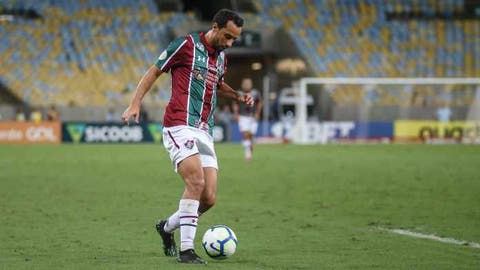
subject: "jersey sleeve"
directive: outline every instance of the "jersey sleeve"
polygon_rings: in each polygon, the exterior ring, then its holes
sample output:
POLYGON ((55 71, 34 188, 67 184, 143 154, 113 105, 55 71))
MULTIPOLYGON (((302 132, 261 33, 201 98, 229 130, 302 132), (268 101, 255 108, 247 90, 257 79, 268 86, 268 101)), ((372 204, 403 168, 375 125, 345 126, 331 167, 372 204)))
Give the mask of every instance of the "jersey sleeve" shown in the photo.
POLYGON ((254 93, 253 96, 255 103, 259 103, 257 102, 261 100, 261 96, 260 92, 256 89, 255 88, 252 92, 254 93))
POLYGON ((185 37, 181 37, 172 41, 167 47, 160 55, 157 60, 155 64, 157 68, 158 68, 164 72, 168 72, 171 68, 178 64, 182 62, 185 57, 185 51, 187 40, 185 37))

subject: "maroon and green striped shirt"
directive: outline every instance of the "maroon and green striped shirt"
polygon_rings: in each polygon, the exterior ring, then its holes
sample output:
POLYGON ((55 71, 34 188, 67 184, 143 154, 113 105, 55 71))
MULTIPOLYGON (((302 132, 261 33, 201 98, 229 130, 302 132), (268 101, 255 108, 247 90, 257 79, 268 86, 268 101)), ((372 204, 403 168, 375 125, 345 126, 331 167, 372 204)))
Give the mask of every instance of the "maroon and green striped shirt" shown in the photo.
POLYGON ((224 52, 218 52, 211 46, 207 43, 204 33, 192 34, 176 39, 170 43, 166 50, 162 52, 155 65, 164 72, 170 71, 172 76, 172 92, 170 101, 166 108, 165 112, 163 126, 168 127, 182 125, 186 125, 202 129, 212 134, 214 122, 213 117, 216 104, 216 92, 218 88, 223 82, 224 75, 226 71, 226 58, 224 52))

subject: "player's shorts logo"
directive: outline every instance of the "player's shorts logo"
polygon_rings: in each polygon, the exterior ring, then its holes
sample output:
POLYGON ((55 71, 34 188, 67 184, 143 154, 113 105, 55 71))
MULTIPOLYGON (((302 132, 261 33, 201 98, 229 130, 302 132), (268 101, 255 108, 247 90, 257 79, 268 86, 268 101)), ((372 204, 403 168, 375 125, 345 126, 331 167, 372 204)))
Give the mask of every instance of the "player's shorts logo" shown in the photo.
POLYGON ((184 144, 185 147, 189 149, 192 149, 194 145, 194 140, 187 140, 184 144))

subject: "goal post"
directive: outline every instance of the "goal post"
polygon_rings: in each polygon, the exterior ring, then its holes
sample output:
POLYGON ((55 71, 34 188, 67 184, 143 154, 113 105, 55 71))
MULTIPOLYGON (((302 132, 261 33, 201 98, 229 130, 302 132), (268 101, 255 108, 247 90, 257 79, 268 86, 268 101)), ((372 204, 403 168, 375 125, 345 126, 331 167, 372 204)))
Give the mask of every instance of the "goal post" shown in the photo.
POLYGON ((411 134, 419 131, 412 127, 417 124, 421 126, 423 120, 432 131, 429 137, 434 139, 451 138, 456 140, 473 139, 478 142, 480 135, 480 78, 327 78, 307 77, 301 79, 298 83, 298 90, 296 106, 295 124, 291 134, 291 141, 299 144, 322 143, 330 142, 332 138, 343 137, 352 139, 352 135, 346 134, 353 129, 352 125, 367 124, 372 121, 380 122, 375 117, 367 116, 374 112, 381 121, 392 125, 392 135, 390 140, 400 140, 404 138, 399 134, 395 134, 396 128, 405 125, 411 134), (307 101, 314 92, 329 92, 317 96, 315 106, 319 106, 320 100, 335 111, 338 115, 321 116, 315 115, 311 118, 307 109, 307 101), (452 109, 456 110, 455 118, 447 121, 451 124, 439 123, 437 116, 446 110, 443 114, 450 118, 452 109), (349 106, 357 108, 357 115, 353 115, 350 119, 342 119, 342 109, 347 112, 349 106), (339 96, 348 101, 343 105, 340 100, 335 103, 335 95, 339 96), (389 119, 382 115, 382 111, 387 115, 391 115, 389 119), (407 123, 400 123, 399 120, 411 121, 407 123), (312 93, 309 88, 317 86, 312 93), (453 132, 457 130, 453 137, 448 132, 453 132), (464 137, 468 133, 469 138, 464 137))

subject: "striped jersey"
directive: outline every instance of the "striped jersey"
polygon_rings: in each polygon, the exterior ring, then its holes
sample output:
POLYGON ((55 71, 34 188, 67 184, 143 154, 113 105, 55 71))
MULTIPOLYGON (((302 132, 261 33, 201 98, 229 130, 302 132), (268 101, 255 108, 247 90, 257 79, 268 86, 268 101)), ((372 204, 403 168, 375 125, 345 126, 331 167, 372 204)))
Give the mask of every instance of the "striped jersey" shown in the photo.
POLYGON ((199 34, 192 34, 173 40, 161 54, 158 59, 155 65, 164 72, 170 71, 172 78, 172 92, 170 100, 165 110, 163 126, 169 127, 181 125, 185 125, 199 128, 208 132, 212 135, 214 122, 213 118, 216 105, 216 92, 218 88, 223 82, 224 76, 226 72, 226 58, 224 52, 217 52, 212 46, 207 43, 204 32, 199 34))

